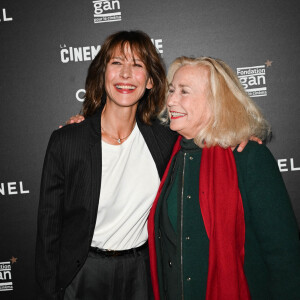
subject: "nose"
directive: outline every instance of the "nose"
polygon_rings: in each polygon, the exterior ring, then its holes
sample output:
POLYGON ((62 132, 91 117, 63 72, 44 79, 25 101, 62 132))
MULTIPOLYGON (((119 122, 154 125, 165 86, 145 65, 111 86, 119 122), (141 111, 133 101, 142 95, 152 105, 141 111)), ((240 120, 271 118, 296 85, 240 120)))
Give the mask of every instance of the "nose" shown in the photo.
POLYGON ((130 65, 124 64, 121 69, 120 71, 120 75, 121 77, 127 79, 125 78, 130 78, 132 75, 132 70, 130 65))
POLYGON ((178 99, 178 98, 175 92, 171 92, 173 93, 169 93, 167 97, 167 106, 170 107, 176 104, 178 99))

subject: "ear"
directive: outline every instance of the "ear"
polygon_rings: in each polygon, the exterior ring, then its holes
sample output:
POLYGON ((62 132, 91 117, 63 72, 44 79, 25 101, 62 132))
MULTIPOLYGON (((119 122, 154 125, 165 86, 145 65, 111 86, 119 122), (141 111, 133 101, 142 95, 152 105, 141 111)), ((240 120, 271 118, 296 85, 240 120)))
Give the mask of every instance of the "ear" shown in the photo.
POLYGON ((147 80, 146 89, 152 89, 153 87, 153 81, 151 77, 150 76, 147 80))

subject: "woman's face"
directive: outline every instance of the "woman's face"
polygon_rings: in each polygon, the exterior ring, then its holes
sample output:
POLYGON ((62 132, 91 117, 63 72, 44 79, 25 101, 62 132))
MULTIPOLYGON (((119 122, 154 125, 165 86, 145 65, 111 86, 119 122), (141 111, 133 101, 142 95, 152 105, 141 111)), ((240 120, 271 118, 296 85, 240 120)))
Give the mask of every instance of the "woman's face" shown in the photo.
POLYGON ((107 95, 107 101, 110 101, 118 106, 125 107, 135 106, 144 94, 146 88, 151 90, 152 86, 152 82, 149 78, 146 67, 140 58, 136 53, 132 52, 129 46, 125 46, 124 55, 119 48, 117 48, 106 67, 105 76, 105 88, 107 95))
POLYGON ((203 125, 207 124, 211 115, 208 105, 209 85, 209 70, 203 66, 186 65, 179 68, 175 73, 171 84, 170 85, 167 100, 167 104, 170 120, 170 128, 188 139, 194 138, 199 132, 203 125))

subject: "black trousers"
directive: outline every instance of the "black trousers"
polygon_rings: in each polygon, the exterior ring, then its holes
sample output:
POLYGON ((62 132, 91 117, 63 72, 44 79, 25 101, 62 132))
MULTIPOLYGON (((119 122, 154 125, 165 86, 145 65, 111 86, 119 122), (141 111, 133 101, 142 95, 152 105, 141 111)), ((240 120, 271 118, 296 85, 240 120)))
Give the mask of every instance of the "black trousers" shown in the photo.
POLYGON ((65 292, 64 300, 147 300, 153 299, 153 294, 150 275, 149 254, 148 246, 145 249, 139 250, 132 253, 119 256, 106 256, 99 254, 90 251, 86 262, 68 287, 65 292))

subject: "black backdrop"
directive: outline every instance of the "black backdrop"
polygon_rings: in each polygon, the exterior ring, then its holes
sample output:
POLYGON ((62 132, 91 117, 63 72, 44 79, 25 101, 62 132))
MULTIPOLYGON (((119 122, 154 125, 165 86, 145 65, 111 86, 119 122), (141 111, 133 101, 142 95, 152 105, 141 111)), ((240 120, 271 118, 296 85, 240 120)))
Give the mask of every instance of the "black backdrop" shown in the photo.
POLYGON ((299 224, 300 220, 300 201, 298 196, 300 189, 300 155, 299 151, 300 111, 299 99, 300 39, 299 1, 295 0, 285 1, 266 0, 238 1, 179 0, 101 1, 89 1, 70 0, 56 1, 34 0, 0 0, 0 104, 1 108, 0 189, 0 299, 34 299, 34 255, 38 198, 41 169, 47 143, 51 132, 81 108, 85 78, 90 61, 107 35, 119 30, 141 29, 150 35, 162 56, 167 67, 174 58, 181 55, 207 55, 224 59, 238 74, 242 82, 262 109, 273 128, 273 141, 268 145, 277 160, 288 190, 299 224))

